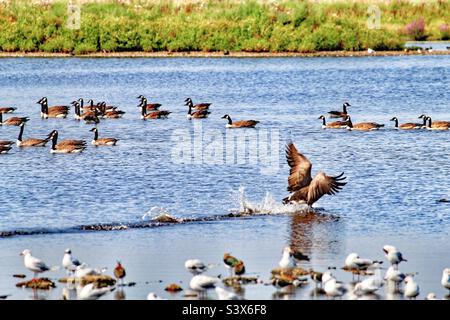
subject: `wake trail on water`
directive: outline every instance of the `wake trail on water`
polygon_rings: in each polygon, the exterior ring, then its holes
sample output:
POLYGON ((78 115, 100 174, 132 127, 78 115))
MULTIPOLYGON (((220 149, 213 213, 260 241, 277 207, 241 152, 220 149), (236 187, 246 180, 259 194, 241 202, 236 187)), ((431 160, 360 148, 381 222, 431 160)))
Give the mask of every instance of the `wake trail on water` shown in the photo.
POLYGON ((86 231, 117 231, 121 230, 151 228, 179 224, 187 224, 207 222, 221 221, 229 219, 246 218, 253 216, 296 214, 311 212, 311 209, 305 204, 286 204, 278 203, 268 191, 261 201, 252 201, 248 199, 245 193, 245 187, 241 186, 238 191, 231 194, 232 202, 235 203, 236 208, 232 208, 228 214, 204 216, 184 217, 178 217, 172 214, 166 209, 160 206, 154 206, 144 214, 138 221, 134 222, 100 223, 90 224, 64 228, 40 228, 20 229, 9 231, 0 231, 0 238, 4 238, 16 236, 69 233, 76 233, 86 231))

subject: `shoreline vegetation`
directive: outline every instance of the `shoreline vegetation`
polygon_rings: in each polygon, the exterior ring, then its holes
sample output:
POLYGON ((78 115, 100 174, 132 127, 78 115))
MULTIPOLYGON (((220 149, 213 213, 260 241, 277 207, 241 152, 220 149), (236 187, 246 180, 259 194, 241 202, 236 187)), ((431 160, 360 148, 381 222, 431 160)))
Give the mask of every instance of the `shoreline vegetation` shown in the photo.
MULTIPOLYGON (((165 0, 136 0, 72 1, 70 6, 68 0, 36 1, 15 0, 0 2, 0 57, 30 56, 35 57, 81 56, 100 57, 217 57, 222 56, 243 57, 310 56, 346 56, 422 54, 413 50, 405 51, 405 41, 444 41, 450 39, 450 0, 423 1, 403 0, 381 1, 344 1, 245 0, 240 2, 227 0, 195 0, 187 1, 165 0), (369 48, 376 51, 371 53, 367 52, 369 48)), ((431 54, 449 54, 445 51, 435 51, 431 54)))

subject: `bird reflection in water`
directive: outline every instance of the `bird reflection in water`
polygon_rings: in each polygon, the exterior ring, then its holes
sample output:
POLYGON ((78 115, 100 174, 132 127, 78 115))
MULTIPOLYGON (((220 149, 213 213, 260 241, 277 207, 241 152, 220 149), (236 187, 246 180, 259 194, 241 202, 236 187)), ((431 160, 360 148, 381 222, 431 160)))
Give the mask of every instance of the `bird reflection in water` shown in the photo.
POLYGON ((121 286, 120 289, 117 290, 114 295, 115 300, 124 300, 126 299, 126 295, 125 292, 121 286))

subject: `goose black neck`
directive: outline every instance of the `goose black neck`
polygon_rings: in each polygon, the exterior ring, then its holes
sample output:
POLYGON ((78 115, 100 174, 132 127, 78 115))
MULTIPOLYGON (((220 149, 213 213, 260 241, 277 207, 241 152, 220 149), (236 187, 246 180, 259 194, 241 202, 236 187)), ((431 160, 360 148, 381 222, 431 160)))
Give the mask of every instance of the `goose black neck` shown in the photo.
POLYGON ((324 126, 326 125, 326 121, 325 117, 322 117, 322 121, 324 126))
POLYGON ((190 102, 188 105, 188 115, 191 115, 192 113, 192 105, 190 102))
POLYGON ((228 120, 228 124, 231 125, 232 125, 232 121, 231 117, 228 116, 227 118, 228 120))
POLYGON ((97 141, 98 139, 98 130, 95 130, 94 133, 94 140, 97 141))
POLYGON ((79 100, 80 105, 81 109, 84 105, 84 101, 81 97, 79 100))
POLYGON ((350 118, 348 118, 347 121, 348 126, 351 128, 353 127, 353 126, 352 122, 350 118))
POLYGON ((48 114, 48 105, 46 101, 43 101, 42 106, 42 108, 41 109, 44 114, 48 114))
POLYGON ((55 150, 57 144, 58 134, 59 133, 55 132, 52 137, 52 149, 55 150))
POLYGON ((396 128, 398 128, 398 119, 394 119, 395 127, 396 128))
POLYGON ((24 129, 24 125, 22 125, 21 124, 20 129, 19 135, 17 140, 19 141, 23 141, 22 140, 24 129))
POLYGON ((431 117, 428 117, 428 127, 431 127, 432 123, 432 121, 431 117))
POLYGON ((146 115, 146 105, 143 103, 142 102, 141 109, 141 115, 145 117, 146 115))
POLYGON ((2 115, 3 115, 0 111, 0 123, 3 123, 2 115))
POLYGON ((81 108, 79 104, 75 104, 75 114, 80 117, 81 115, 81 110, 80 110, 81 108))
POLYGON ((347 108, 346 104, 343 104, 343 113, 347 114, 347 108))
POLYGON ((424 117, 423 120, 423 126, 426 126, 427 124, 427 117, 424 117))

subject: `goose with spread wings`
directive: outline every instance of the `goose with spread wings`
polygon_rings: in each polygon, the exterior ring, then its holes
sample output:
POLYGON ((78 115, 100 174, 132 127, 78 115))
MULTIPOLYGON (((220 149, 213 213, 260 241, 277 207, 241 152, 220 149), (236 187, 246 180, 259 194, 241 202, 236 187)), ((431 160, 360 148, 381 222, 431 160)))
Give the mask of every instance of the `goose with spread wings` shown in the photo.
POLYGON ((288 178, 288 191, 293 192, 290 196, 283 199, 283 203, 301 203, 303 202, 310 206, 320 199, 324 194, 333 195, 341 190, 346 183, 347 182, 341 182, 346 179, 343 172, 337 176, 329 176, 322 172, 320 172, 312 179, 311 172, 312 165, 307 157, 300 153, 292 142, 289 142, 286 147, 286 155, 288 164, 290 167, 290 174, 288 178))

